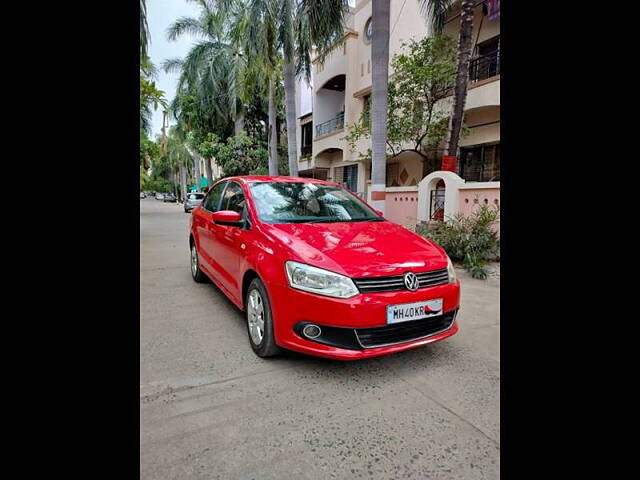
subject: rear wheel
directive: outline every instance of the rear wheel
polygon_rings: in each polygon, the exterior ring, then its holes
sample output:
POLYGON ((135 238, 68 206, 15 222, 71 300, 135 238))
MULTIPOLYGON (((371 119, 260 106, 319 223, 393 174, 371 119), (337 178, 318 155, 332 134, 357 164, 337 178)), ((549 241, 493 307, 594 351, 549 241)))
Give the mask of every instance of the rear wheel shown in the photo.
POLYGON ((280 352, 280 348, 276 345, 273 327, 273 319, 270 305, 267 293, 263 284, 259 278, 255 278, 248 287, 245 303, 245 308, 249 341, 254 352, 261 357, 270 357, 276 355, 280 352))
POLYGON ((194 241, 191 245, 190 261, 191 267, 191 272, 193 280, 198 283, 206 283, 206 277, 204 273, 200 270, 199 261, 197 250, 194 241))

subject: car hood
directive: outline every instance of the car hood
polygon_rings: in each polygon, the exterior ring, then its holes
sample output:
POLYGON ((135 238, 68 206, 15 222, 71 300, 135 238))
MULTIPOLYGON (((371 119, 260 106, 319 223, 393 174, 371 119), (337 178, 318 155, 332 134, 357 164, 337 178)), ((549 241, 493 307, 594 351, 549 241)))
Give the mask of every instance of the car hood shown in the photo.
POLYGON ((263 224, 265 233, 286 249, 290 259, 322 268, 353 277, 365 277, 395 275, 410 271, 425 271, 447 267, 447 256, 440 247, 420 236, 394 223, 385 221, 379 222, 328 223, 304 224, 263 224))

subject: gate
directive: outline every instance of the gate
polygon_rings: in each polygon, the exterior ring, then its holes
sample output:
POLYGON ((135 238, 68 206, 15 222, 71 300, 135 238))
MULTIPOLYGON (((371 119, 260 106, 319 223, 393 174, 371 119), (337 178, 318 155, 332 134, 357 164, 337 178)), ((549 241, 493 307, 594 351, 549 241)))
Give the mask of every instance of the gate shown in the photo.
POLYGON ((430 220, 439 221, 445 220, 444 219, 445 189, 437 188, 431 191, 430 206, 430 220))

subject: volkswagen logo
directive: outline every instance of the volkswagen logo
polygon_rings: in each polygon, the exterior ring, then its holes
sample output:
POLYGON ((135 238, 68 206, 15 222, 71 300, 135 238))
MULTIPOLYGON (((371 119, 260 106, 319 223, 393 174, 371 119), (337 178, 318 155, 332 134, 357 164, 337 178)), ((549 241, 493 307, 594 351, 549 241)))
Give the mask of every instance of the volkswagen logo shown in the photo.
POLYGON ((411 291, 416 291, 419 287, 419 280, 417 276, 412 272, 408 272, 404 274, 404 282, 407 289, 411 291))

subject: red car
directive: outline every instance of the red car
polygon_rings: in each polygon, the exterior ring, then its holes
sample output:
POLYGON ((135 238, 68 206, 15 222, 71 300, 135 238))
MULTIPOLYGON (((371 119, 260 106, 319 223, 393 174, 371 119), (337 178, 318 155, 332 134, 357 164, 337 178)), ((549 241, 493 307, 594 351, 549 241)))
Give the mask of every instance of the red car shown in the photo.
POLYGON ((190 229, 191 271, 196 283, 211 279, 246 315, 250 345, 258 356, 265 357, 277 354, 281 348, 329 358, 348 360, 377 356, 410 349, 441 340, 457 333, 456 315, 459 307, 460 285, 450 260, 442 248, 420 236, 384 219, 381 214, 356 196, 336 184, 326 181, 280 176, 244 176, 225 178, 213 186, 200 206, 193 210, 190 229))

